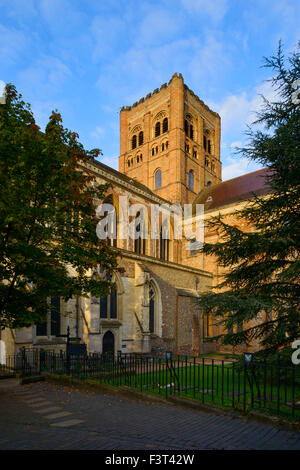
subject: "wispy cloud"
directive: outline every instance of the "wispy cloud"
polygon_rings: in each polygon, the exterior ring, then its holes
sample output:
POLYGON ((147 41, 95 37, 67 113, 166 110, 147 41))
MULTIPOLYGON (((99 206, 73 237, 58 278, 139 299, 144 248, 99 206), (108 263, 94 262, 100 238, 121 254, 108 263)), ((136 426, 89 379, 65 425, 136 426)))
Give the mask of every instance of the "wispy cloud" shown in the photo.
POLYGON ((66 80, 66 79, 72 75, 71 71, 66 64, 56 57, 44 56, 39 59, 33 64, 22 72, 20 76, 22 80, 33 87, 37 86, 42 87, 43 90, 56 91, 66 80))
POLYGON ((216 23, 222 20, 226 13, 228 8, 228 4, 227 0, 216 0, 212 1, 204 0, 181 0, 183 7, 186 8, 189 13, 194 14, 205 17, 216 23))
POLYGON ((5 63, 15 63, 20 57, 22 53, 28 46, 31 41, 28 37, 24 32, 12 27, 7 27, 1 24, 0 25, 0 62, 5 63))

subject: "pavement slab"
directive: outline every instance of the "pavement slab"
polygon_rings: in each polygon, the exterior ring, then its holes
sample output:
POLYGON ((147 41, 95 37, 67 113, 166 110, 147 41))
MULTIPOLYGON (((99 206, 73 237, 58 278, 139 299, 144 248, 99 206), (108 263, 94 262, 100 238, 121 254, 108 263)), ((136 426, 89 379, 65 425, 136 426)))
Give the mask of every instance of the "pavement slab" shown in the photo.
POLYGON ((171 450, 210 450, 214 449, 267 450, 300 450, 300 433, 261 423, 251 421, 241 418, 182 408, 162 403, 147 401, 120 396, 89 389, 43 382, 29 385, 31 392, 38 394, 51 404, 44 408, 34 408, 25 403, 19 392, 23 388, 18 385, 2 387, 0 403, 0 449, 37 449, 50 450, 54 449, 87 450, 140 450, 144 449, 171 450), (71 415, 54 418, 55 422, 45 417, 53 412, 70 414, 71 415))

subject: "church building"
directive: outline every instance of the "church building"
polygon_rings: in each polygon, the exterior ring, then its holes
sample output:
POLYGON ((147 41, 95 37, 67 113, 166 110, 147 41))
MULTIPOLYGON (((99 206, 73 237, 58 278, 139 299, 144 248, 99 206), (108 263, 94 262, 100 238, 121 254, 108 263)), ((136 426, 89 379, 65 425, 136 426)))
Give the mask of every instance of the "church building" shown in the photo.
MULTIPOLYGON (((204 221, 221 212, 233 223, 235 218, 234 213, 245 205, 254 192, 261 195, 267 194, 268 188, 264 179, 265 169, 223 182, 220 155, 220 137, 221 127, 220 116, 206 105, 184 82, 182 75, 175 73, 170 81, 130 106, 123 107, 120 112, 120 143, 119 172, 97 161, 85 165, 89 171, 95 175, 99 183, 111 183, 105 201, 114 207, 117 217, 116 238, 108 238, 108 243, 120 252, 119 263, 120 271, 114 274, 113 278, 116 288, 103 298, 73 298, 66 303, 57 296, 49 299, 54 308, 46 323, 12 331, 7 329, 1 333, 0 363, 6 354, 12 354, 22 348, 41 348, 57 352, 65 349, 66 339, 60 335, 66 334, 68 325, 72 337, 80 337, 89 352, 101 353, 111 351, 115 352, 160 355, 167 351, 182 354, 197 355, 226 349, 210 339, 219 331, 211 317, 200 311, 196 301, 199 293, 211 289, 222 272, 214 260, 205 258, 191 236, 180 239, 174 236, 174 214, 170 214, 170 222, 167 227, 160 216, 157 238, 150 236, 146 239, 142 237, 135 239, 121 239, 119 223, 123 216, 119 197, 126 198, 129 205, 138 204, 144 205, 150 213, 152 205, 169 205, 204 204, 204 221), (169 237, 161 236, 167 232, 169 237)), ((218 233, 204 231, 205 240, 218 240, 218 233)))

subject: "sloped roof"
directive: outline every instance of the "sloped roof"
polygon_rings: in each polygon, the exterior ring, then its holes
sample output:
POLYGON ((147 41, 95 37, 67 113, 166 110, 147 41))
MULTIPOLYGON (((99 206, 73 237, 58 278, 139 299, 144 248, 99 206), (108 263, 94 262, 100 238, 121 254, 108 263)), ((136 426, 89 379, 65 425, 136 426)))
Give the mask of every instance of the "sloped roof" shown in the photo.
POLYGON ((260 196, 269 193, 271 190, 268 182, 268 178, 271 174, 271 170, 268 168, 263 168, 263 169, 252 172, 220 183, 206 188, 199 193, 193 202, 193 207, 197 204, 205 204, 205 212, 220 209, 220 208, 252 198, 254 194, 260 196))

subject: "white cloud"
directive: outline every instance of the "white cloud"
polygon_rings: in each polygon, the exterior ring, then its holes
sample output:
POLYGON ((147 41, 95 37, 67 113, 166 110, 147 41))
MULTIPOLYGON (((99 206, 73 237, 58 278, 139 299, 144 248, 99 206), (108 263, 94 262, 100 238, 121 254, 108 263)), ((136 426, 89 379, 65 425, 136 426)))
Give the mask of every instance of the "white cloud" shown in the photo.
POLYGON ((103 156, 99 158, 99 161, 104 164, 108 166, 117 170, 118 170, 118 155, 113 155, 115 156, 106 157, 108 156, 103 156))
POLYGON ((226 14, 228 8, 228 4, 227 0, 215 0, 211 1, 207 0, 180 0, 183 6, 189 13, 194 14, 198 14, 202 16, 208 17, 214 22, 220 22, 226 14))
POLYGON ((43 56, 42 58, 36 61, 33 65, 29 67, 21 73, 20 78, 24 82, 32 88, 36 87, 43 90, 56 91, 64 83, 66 79, 72 75, 70 69, 59 59, 55 57, 43 56))
POLYGON ((260 110, 263 103, 262 95, 269 101, 276 101, 277 96, 276 92, 269 82, 265 82, 255 88, 252 93, 241 92, 240 94, 233 94, 226 97, 223 102, 216 104, 212 104, 212 109, 216 110, 221 115, 222 143, 222 159, 223 163, 222 178, 224 180, 230 179, 255 170, 262 167, 257 163, 238 156, 231 157, 235 154, 236 148, 241 148, 244 144, 246 126, 252 124, 256 118, 256 113, 260 110), (231 139, 236 137, 236 140, 231 139))
POLYGON ((230 164, 227 164, 223 167, 222 172, 222 179, 223 181, 234 178, 261 168, 261 166, 252 162, 245 158, 242 158, 234 160, 233 158, 228 158, 227 161, 230 164))
POLYGON ((256 113, 260 110, 263 103, 262 94, 267 100, 272 101, 276 100, 276 92, 269 82, 265 82, 254 89, 252 93, 241 92, 240 94, 233 94, 226 97, 222 103, 211 103, 212 108, 220 114, 222 125, 222 131, 225 133, 231 130, 242 131, 246 129, 246 125, 250 125, 256 120, 256 113))
POLYGON ((140 44, 145 44, 149 45, 158 44, 168 40, 177 33, 180 27, 179 17, 171 16, 169 11, 161 9, 157 9, 147 15, 142 21, 137 29, 137 34, 138 40, 140 44))
POLYGON ((97 138, 104 135, 105 131, 104 128, 100 127, 101 126, 96 126, 96 128, 91 132, 91 136, 97 138))
POLYGON ((100 16, 94 17, 90 27, 92 46, 93 53, 92 54, 94 59, 98 59, 105 56, 110 53, 113 52, 113 48, 118 45, 121 36, 124 31, 125 25, 121 19, 117 17, 105 18, 105 20, 100 16))
POLYGON ((0 24, 0 62, 7 63, 13 63, 17 61, 23 51, 28 46, 29 40, 27 36, 23 32, 18 30, 14 28, 8 28, 0 24))

